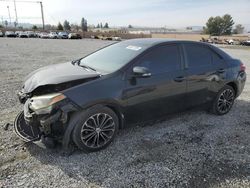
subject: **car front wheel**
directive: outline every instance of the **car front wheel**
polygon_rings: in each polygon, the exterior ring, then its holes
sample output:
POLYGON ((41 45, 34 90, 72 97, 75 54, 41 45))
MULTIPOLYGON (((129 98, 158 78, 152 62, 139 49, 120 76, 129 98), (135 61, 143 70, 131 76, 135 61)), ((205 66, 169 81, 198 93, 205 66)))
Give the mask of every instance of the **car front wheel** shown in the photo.
POLYGON ((101 106, 97 106, 89 109, 83 112, 82 115, 78 121, 73 131, 73 135, 72 135, 74 143, 76 144, 79 149, 86 151, 97 151, 103 149, 109 145, 113 140, 116 135, 119 126, 118 125, 119 123, 118 118, 114 111, 107 107, 101 106))
POLYGON ((217 115, 223 115, 229 112, 231 109, 234 103, 235 97, 235 92, 234 90, 231 86, 227 85, 226 85, 219 91, 213 103, 212 110, 211 108, 212 113, 213 113, 217 115))

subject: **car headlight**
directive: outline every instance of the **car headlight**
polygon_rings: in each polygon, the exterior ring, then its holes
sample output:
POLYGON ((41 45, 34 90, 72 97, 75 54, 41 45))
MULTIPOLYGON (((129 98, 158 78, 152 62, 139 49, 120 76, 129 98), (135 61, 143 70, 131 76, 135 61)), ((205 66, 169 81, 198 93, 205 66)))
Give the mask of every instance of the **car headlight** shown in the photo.
POLYGON ((52 109, 52 105, 61 101, 67 97, 61 93, 51 93, 53 94, 48 94, 39 96, 35 96, 30 99, 30 101, 29 108, 34 111, 38 113, 37 114, 49 113, 52 109))

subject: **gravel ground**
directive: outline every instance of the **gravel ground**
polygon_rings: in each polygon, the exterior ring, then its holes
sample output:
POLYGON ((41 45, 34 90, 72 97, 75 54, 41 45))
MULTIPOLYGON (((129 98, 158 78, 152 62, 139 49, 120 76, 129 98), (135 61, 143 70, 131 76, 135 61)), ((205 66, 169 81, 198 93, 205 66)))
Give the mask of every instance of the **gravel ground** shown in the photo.
MULTIPOLYGON (((16 94, 21 87, 23 78, 30 72, 45 65, 73 60, 110 43, 106 41, 94 40, 79 40, 73 41, 67 40, 11 39, 1 38, 0 43, 0 142, 0 187, 205 187, 250 187, 250 93, 250 82, 248 81, 242 94, 236 101, 234 106, 229 114, 222 116, 215 116, 203 111, 194 111, 178 114, 161 121, 150 124, 142 125, 121 130, 113 143, 106 149, 102 151, 88 154, 78 151, 69 156, 61 155, 61 148, 50 150, 44 150, 32 144, 25 145, 13 132, 13 125, 9 126, 8 130, 4 130, 4 124, 12 123, 16 115, 22 108, 17 99, 16 94)), ((242 60, 250 68, 250 48, 223 47, 225 51, 242 60)))

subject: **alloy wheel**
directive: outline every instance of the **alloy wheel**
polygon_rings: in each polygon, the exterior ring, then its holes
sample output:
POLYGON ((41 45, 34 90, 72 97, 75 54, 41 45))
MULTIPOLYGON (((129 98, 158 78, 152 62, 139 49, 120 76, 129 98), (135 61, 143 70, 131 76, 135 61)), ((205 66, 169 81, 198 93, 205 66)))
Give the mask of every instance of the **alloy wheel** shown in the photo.
POLYGON ((234 92, 230 89, 225 89, 220 95, 218 99, 217 107, 219 112, 221 113, 225 113, 229 111, 231 108, 233 104, 234 100, 234 92))
POLYGON ((91 116, 86 120, 82 126, 81 131, 81 140, 85 146, 92 148, 99 148, 103 146, 112 139, 113 136, 115 132, 115 123, 112 117, 109 115, 105 113, 99 113, 91 116))

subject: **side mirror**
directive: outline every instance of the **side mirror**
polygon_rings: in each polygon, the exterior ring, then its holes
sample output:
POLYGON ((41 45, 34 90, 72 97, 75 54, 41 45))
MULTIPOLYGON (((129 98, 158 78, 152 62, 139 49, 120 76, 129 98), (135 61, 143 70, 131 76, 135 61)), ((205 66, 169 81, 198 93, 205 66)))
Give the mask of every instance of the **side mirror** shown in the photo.
POLYGON ((146 78, 151 76, 151 74, 148 68, 144 67, 141 67, 137 66, 133 68, 133 71, 134 77, 142 78, 146 78))

